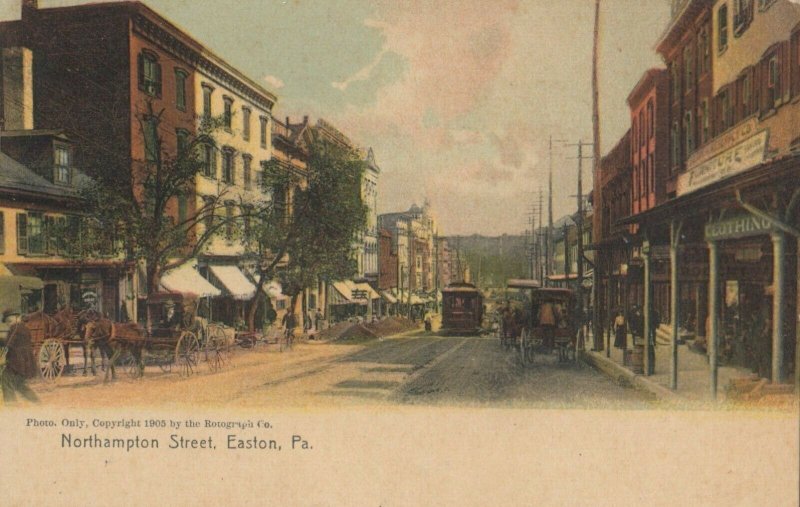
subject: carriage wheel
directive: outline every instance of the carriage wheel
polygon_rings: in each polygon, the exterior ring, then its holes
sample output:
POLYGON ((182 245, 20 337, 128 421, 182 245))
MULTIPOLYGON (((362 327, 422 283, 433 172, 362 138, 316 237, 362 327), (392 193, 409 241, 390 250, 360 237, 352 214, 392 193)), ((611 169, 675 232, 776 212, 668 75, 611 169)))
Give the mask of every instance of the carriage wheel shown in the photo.
POLYGON ((186 331, 180 337, 176 346, 175 353, 175 360, 179 369, 179 374, 183 377, 187 377, 192 375, 196 371, 198 363, 200 347, 196 336, 192 332, 186 331))
POLYGON ((165 356, 163 357, 159 357, 157 360, 158 365, 162 372, 166 373, 170 373, 172 370, 172 366, 173 362, 169 356, 165 356))
POLYGON ((523 329, 520 334, 519 352, 520 356, 521 365, 526 366, 527 364, 527 351, 526 353, 528 339, 527 336, 527 330, 523 329))
POLYGON ((134 354, 128 353, 121 362, 123 368, 130 378, 137 379, 143 377, 144 371, 144 365, 137 362, 134 354))
POLYGON ((61 376, 65 365, 65 355, 63 346, 58 340, 52 339, 46 339, 39 350, 38 356, 39 370, 42 378, 48 381, 54 381, 61 376))
POLYGON ((205 359, 211 372, 219 371, 222 368, 223 362, 222 354, 220 349, 221 345, 219 341, 214 337, 209 335, 206 339, 206 343, 204 349, 205 359))

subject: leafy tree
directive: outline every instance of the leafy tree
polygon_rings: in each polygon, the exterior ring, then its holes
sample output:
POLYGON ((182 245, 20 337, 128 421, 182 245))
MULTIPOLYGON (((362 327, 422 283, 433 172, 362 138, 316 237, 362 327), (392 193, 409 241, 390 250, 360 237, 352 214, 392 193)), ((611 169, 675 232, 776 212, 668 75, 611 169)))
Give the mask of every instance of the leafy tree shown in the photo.
POLYGON ((317 139, 310 144, 306 177, 301 177, 287 170, 274 158, 264 166, 263 189, 273 197, 268 203, 255 209, 251 234, 261 259, 258 271, 257 290, 248 307, 248 327, 254 330, 256 310, 263 296, 262 288, 267 281, 277 278, 281 282, 284 294, 291 297, 293 308, 300 293, 319 279, 336 280, 352 277, 358 268, 353 255, 353 241, 366 225, 368 208, 361 200, 361 182, 367 163, 354 151, 323 139, 317 139))
MULTIPOLYGON (((195 198, 195 180, 206 164, 204 156, 206 148, 216 152, 217 147, 212 135, 222 124, 222 118, 202 118, 195 135, 188 134, 180 140, 177 153, 166 149, 161 127, 164 110, 154 111, 152 103, 148 102, 144 113, 137 115, 140 131, 145 143, 146 159, 134 161, 129 187, 130 191, 121 192, 119 175, 103 173, 82 188, 82 194, 87 203, 87 213, 83 220, 82 230, 92 230, 94 239, 114 237, 131 259, 144 260, 146 267, 146 281, 148 293, 157 292, 161 273, 178 266, 200 253, 209 241, 231 220, 222 213, 228 191, 223 185, 215 195, 206 196, 200 205, 195 198), (178 210, 180 201, 186 202, 186 211, 183 215, 178 210)), ((96 240, 82 249, 97 249, 96 240)))

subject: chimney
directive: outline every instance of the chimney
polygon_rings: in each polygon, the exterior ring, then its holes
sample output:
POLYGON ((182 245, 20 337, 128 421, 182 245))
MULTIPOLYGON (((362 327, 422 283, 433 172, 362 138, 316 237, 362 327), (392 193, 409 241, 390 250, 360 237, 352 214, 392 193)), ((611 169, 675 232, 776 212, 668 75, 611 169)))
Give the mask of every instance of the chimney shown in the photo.
POLYGON ((303 124, 308 124, 309 117, 308 115, 304 115, 303 120, 303 124))
POLYGON ((33 54, 30 49, 22 47, 2 48, 2 114, 5 130, 29 130, 34 128, 33 113, 33 72, 32 68, 33 54))
POLYGON ((289 116, 286 116, 285 122, 286 121, 285 125, 288 127, 290 124, 290 120, 289 116))
POLYGON ((21 6, 22 18, 24 19, 33 11, 35 11, 39 9, 38 0, 21 0, 21 6))

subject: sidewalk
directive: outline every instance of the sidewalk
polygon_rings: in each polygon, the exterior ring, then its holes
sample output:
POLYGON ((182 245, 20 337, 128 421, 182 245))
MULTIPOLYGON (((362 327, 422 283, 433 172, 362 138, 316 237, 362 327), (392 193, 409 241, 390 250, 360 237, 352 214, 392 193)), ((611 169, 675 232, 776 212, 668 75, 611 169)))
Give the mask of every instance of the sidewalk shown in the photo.
MULTIPOLYGON (((610 358, 606 356, 606 351, 596 352, 588 350, 583 353, 582 359, 616 380, 626 382, 636 387, 649 391, 660 400, 680 403, 691 402, 713 402, 710 391, 710 372, 706 355, 692 352, 686 344, 678 345, 678 367, 677 390, 670 390, 670 361, 671 353, 669 345, 656 344, 655 353, 656 360, 654 374, 650 376, 634 374, 630 368, 623 365, 623 354, 621 349, 611 348, 610 358)), ((749 376, 752 372, 744 368, 729 366, 719 366, 718 371, 718 384, 717 401, 724 401, 726 388, 732 379, 749 376)), ((628 343, 634 343, 629 334, 628 343)), ((591 338, 586 342, 591 345, 591 338)))

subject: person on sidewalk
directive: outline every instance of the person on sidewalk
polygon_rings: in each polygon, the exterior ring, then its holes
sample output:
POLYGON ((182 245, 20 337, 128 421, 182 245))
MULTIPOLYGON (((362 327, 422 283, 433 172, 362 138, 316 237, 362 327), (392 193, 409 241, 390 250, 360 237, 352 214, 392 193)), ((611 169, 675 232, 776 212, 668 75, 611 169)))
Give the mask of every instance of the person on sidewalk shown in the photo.
POLYGON ((615 336, 614 347, 618 348, 623 350, 623 354, 627 347, 627 327, 623 311, 618 309, 613 323, 614 333, 615 336))
POLYGON ((650 327, 647 338, 649 341, 649 362, 648 375, 654 375, 655 358, 656 336, 656 331, 660 324, 660 315, 657 310, 653 309, 651 316, 650 327))

